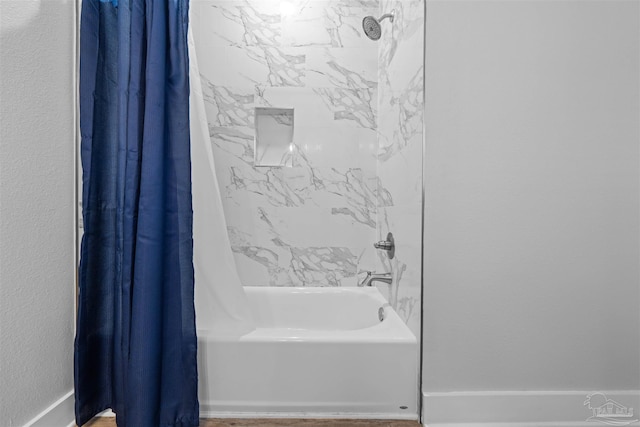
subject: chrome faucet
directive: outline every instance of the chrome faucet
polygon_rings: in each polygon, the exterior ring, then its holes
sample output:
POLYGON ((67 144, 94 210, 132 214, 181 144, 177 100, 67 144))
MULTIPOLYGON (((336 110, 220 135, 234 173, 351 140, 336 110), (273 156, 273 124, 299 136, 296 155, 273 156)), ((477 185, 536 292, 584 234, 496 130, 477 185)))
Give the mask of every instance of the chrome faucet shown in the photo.
POLYGON ((367 271, 367 275, 362 282, 358 284, 359 287, 368 286, 372 286, 371 283, 375 281, 379 281, 384 283, 391 284, 392 282, 392 277, 391 273, 374 273, 370 271, 367 271))

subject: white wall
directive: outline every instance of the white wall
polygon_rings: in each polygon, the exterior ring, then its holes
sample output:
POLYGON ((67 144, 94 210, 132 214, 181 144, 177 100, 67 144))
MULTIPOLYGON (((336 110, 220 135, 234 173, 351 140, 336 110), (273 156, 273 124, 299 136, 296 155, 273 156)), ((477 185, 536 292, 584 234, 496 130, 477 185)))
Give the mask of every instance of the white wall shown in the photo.
POLYGON ((71 0, 16 1, 0 0, 0 118, 1 122, 0 149, 0 426, 17 426, 25 423, 72 389, 73 315, 74 306, 73 227, 74 208, 73 203, 73 74, 74 4, 71 0))
POLYGON ((429 1, 427 5, 426 64, 426 215, 424 265, 424 392, 562 390, 640 390, 639 196, 640 1, 429 1))

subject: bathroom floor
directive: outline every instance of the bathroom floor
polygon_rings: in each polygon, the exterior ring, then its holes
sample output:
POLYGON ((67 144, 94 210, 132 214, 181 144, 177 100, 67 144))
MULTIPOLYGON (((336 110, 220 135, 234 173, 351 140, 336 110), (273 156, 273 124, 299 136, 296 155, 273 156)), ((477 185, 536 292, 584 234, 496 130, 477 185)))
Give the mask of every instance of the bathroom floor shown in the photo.
MULTIPOLYGON (((314 419, 205 419, 201 420, 200 427, 296 427, 300 426, 305 427, 420 427, 420 424, 416 421, 380 420, 354 420, 326 419, 322 420, 314 419)), ((115 418, 97 418, 87 424, 83 427, 116 427, 115 418)))

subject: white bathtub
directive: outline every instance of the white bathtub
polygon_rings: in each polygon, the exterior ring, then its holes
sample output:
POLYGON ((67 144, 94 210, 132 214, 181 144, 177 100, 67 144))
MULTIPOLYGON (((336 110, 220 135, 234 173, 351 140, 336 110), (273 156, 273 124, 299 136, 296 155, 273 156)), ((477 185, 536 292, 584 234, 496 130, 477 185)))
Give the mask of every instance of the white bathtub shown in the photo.
POLYGON ((359 288, 312 287, 308 288, 245 287, 257 327, 255 331, 235 339, 218 336, 206 330, 199 330, 199 392, 201 417, 245 416, 378 418, 393 419, 418 419, 418 349, 415 337, 375 287, 359 288), (384 321, 379 321, 378 310, 384 306, 384 321))

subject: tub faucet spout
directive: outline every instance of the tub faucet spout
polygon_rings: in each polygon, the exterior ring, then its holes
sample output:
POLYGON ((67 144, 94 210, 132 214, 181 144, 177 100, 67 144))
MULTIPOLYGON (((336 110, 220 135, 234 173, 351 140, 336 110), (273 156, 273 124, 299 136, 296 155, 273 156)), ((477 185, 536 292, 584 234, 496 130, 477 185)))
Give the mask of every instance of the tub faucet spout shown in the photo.
POLYGON ((379 281, 384 283, 391 284, 392 282, 392 277, 391 273, 375 273, 368 271, 366 276, 362 282, 358 284, 359 287, 368 286, 372 286, 372 282, 379 281))

